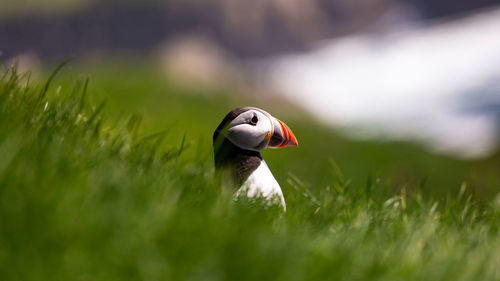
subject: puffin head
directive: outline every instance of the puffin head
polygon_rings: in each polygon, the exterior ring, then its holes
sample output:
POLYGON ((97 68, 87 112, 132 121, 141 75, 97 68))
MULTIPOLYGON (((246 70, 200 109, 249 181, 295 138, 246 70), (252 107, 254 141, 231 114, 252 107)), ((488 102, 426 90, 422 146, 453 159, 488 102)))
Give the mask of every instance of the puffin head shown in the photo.
POLYGON ((225 139, 229 140, 232 144, 242 149, 252 151, 259 151, 266 148, 279 148, 293 146, 298 146, 297 139, 287 125, 264 110, 254 107, 240 107, 229 112, 214 132, 214 148, 221 146, 225 139))

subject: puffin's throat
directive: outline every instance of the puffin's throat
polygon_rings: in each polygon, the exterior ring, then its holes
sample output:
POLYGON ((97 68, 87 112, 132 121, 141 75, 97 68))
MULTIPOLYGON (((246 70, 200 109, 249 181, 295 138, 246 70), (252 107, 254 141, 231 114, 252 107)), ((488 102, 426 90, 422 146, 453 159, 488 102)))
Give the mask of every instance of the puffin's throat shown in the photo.
POLYGON ((217 138, 220 135, 216 132, 214 135, 214 153, 215 167, 217 171, 225 170, 229 170, 235 182, 239 187, 250 175, 254 171, 258 168, 262 160, 262 157, 259 151, 246 150, 236 146, 226 138, 222 136, 223 140, 219 143, 217 138))

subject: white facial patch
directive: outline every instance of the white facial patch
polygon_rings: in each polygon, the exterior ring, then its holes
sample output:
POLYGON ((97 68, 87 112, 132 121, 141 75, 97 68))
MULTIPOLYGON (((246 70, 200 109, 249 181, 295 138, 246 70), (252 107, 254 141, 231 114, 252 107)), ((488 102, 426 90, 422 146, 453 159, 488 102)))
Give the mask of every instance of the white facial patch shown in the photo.
POLYGON ((266 147, 268 140, 265 140, 267 134, 272 131, 272 125, 270 115, 266 112, 255 109, 251 109, 237 116, 230 124, 226 137, 235 145, 241 148, 245 149, 258 151, 266 147))

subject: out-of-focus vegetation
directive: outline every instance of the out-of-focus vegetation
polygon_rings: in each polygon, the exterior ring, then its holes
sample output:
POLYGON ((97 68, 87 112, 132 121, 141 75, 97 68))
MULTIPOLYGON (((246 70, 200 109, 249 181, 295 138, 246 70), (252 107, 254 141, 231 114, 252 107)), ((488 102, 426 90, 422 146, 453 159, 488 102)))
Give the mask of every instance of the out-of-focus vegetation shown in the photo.
POLYGON ((42 80, 16 74, 14 69, 3 69, 0 78, 0 280, 201 280, 498 280, 500 276, 499 198, 495 196, 498 189, 497 162, 494 158, 476 162, 464 162, 429 154, 416 146, 404 144, 351 142, 332 133, 299 110, 248 98, 230 97, 229 92, 177 85, 146 64, 101 65, 98 71, 82 68, 61 71, 61 76, 42 80), (286 214, 256 202, 233 202, 230 190, 224 190, 213 176, 211 134, 226 112, 243 103, 252 103, 268 110, 286 122, 296 134, 300 143, 299 149, 284 149, 265 152, 264 156, 282 186, 288 205, 286 214), (91 73, 90 77, 78 73, 91 73))
MULTIPOLYGON (((297 106, 290 105, 287 101, 277 96, 257 92, 250 95, 245 95, 231 89, 216 89, 193 85, 179 84, 164 74, 153 64, 138 60, 126 62, 115 61, 95 67, 81 66, 66 74, 68 87, 83 73, 90 73, 89 96, 96 104, 106 99, 106 113, 115 118, 125 118, 132 113, 142 118, 142 129, 147 132, 168 131, 168 142, 180 143, 185 133, 187 145, 200 145, 204 151, 212 151, 211 140, 213 131, 225 115, 233 108, 246 105, 261 107, 287 123, 298 137, 300 148, 265 150, 263 154, 279 182, 285 182, 289 174, 297 176, 311 187, 329 185, 332 179, 332 171, 339 168, 354 188, 365 188, 365 184, 371 184, 381 192, 391 192, 398 191, 404 186, 410 191, 421 189, 429 195, 443 196, 449 193, 456 194, 462 184, 465 184, 481 198, 489 198, 499 192, 500 180, 497 172, 500 168, 500 157, 498 153, 486 159, 471 161, 462 161, 445 156, 431 154, 420 146, 402 142, 385 142, 355 141, 344 138, 329 127, 323 125, 297 106)), ((190 149, 186 154, 194 158, 199 157, 198 152, 190 149)))

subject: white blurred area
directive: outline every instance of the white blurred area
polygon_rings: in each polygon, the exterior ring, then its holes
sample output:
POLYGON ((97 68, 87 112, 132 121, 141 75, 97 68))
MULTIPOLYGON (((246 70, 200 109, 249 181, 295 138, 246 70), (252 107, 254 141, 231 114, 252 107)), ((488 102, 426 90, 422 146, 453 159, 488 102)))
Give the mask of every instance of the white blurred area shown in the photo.
POLYGON ((500 9, 495 9, 452 21, 404 28, 381 34, 354 35, 325 42, 315 50, 305 54, 279 57, 269 65, 270 77, 274 87, 293 101, 301 105, 327 123, 340 128, 352 136, 364 139, 368 138, 406 140, 416 140, 424 144, 434 151, 464 158, 477 158, 487 156, 497 148, 499 132, 500 82, 500 9))

